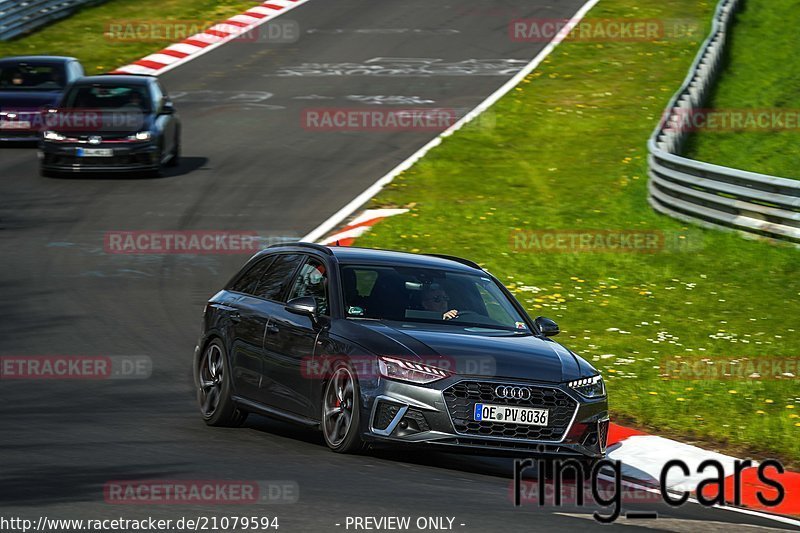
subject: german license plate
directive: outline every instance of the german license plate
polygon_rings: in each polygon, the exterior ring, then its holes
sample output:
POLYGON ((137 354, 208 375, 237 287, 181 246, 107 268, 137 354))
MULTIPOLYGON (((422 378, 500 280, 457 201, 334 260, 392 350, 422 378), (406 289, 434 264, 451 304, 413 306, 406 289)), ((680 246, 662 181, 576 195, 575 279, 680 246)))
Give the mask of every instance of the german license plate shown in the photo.
POLYGON ((113 149, 95 148, 78 148, 76 156, 81 157, 113 157, 113 149))
POLYGON ((31 124, 30 121, 21 121, 0 121, 0 129, 9 130, 26 130, 31 128, 31 124))
POLYGON ((542 426, 547 426, 549 411, 546 409, 542 409, 504 405, 495 405, 479 403, 475 405, 474 416, 474 421, 487 421, 514 424, 518 424, 542 426))

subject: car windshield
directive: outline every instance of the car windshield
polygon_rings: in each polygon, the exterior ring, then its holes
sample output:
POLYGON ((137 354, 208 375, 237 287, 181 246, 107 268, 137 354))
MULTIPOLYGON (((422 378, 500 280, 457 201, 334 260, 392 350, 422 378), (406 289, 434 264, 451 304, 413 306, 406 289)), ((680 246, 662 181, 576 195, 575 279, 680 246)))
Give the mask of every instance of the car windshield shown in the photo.
POLYGON ((73 109, 103 109, 136 112, 146 112, 150 110, 150 103, 145 86, 127 86, 94 84, 92 85, 75 85, 68 92, 64 98, 62 107, 73 109))
POLYGON ((2 63, 0 67, 0 90, 6 91, 17 90, 49 91, 63 89, 66 81, 65 70, 62 65, 52 64, 26 63, 2 63))
POLYGON ((529 332, 526 322, 494 280, 487 275, 473 274, 428 268, 363 265, 342 265, 341 271, 346 317, 350 319, 368 319, 476 326, 488 328, 529 332))

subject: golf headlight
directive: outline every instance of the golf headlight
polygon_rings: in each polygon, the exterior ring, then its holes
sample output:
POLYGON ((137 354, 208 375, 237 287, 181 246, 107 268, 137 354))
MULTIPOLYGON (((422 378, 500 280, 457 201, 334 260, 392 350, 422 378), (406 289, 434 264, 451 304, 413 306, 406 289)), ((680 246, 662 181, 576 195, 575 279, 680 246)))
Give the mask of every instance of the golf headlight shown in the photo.
POLYGON ((604 383, 601 375, 597 375, 593 377, 576 380, 568 383, 571 388, 586 398, 597 398, 605 396, 606 394, 604 383))
POLYGON ((384 377, 391 379, 423 384, 430 383, 447 377, 449 373, 441 369, 427 365, 410 361, 388 357, 380 357, 378 361, 379 365, 380 374, 384 377))
POLYGON ((128 136, 127 140, 134 141, 147 141, 151 139, 151 133, 148 131, 144 131, 128 136))
POLYGON ((49 131, 44 131, 43 136, 45 140, 56 141, 62 141, 66 140, 66 136, 65 136, 54 131, 47 130, 49 131))

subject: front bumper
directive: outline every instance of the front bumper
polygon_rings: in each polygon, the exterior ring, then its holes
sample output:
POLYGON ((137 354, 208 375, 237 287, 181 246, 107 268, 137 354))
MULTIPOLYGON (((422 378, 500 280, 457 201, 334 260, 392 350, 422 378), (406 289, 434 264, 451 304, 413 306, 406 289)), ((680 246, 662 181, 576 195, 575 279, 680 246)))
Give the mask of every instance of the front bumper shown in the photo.
POLYGON ((482 378, 452 377, 429 385, 418 385, 383 379, 377 380, 375 389, 365 391, 362 387, 362 431, 364 439, 375 444, 403 444, 494 455, 510 455, 569 456, 596 459, 605 456, 608 428, 608 413, 607 398, 586 400, 564 385, 482 378), (545 408, 549 410, 550 416, 546 427, 490 422, 477 422, 471 419, 475 404, 479 402, 506 405, 545 408), (523 386, 531 389, 532 397, 528 400, 499 399, 494 397, 492 391, 499 385, 523 386))
POLYGON ((35 130, 0 130, 0 142, 7 143, 13 142, 28 143, 36 142, 40 140, 40 133, 35 130))
POLYGON ((46 171, 69 173, 100 172, 121 172, 150 171, 158 169, 160 165, 158 147, 153 143, 103 143, 95 145, 68 143, 42 142, 40 148, 40 160, 42 169, 46 171), (113 151, 113 155, 109 157, 79 157, 79 149, 109 149, 113 151))

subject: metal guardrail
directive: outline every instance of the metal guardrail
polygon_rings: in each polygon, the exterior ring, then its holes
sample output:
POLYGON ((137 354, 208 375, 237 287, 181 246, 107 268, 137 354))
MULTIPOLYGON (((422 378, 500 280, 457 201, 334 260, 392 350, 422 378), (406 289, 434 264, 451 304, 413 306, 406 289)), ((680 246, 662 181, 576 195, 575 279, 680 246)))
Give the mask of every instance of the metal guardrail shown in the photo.
POLYGON ((800 244, 800 181, 750 172, 693 160, 680 155, 692 128, 689 122, 693 112, 703 105, 720 72, 730 28, 736 9, 741 5, 741 0, 720 0, 715 13, 711 32, 700 49, 681 87, 671 100, 660 123, 648 141, 649 167, 648 201, 655 210, 679 219, 717 228, 732 229, 800 244))
POLYGON ((99 3, 106 0, 0 0, 0 41, 5 41, 39 28, 55 20, 69 16, 79 7, 99 3))

